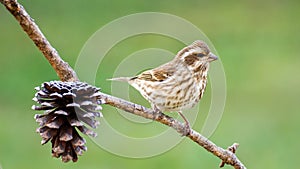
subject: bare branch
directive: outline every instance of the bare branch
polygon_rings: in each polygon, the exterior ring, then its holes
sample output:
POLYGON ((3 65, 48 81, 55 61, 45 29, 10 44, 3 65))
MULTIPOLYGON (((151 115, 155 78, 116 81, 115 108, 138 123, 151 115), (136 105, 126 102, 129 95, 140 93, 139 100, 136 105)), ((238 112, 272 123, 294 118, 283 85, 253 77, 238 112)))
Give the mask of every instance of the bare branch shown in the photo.
MULTIPOLYGON (((234 143, 233 145, 228 147, 227 150, 233 153, 235 153, 237 149, 239 146, 239 144, 238 143, 234 143)), ((220 165, 220 168, 224 167, 226 163, 225 161, 222 161, 220 165)))
POLYGON ((34 21, 20 4, 15 0, 0 0, 0 1, 6 8, 16 19, 24 30, 39 49, 43 54, 49 62, 56 72, 59 78, 63 81, 78 81, 77 75, 76 74, 74 70, 70 67, 68 63, 64 62, 59 55, 55 48, 53 48, 49 42, 45 37, 39 28, 35 23, 34 21))
MULTIPOLYGON (((15 0, 0 0, 0 1, 12 14, 18 21, 23 29, 33 41, 46 58, 57 73, 59 77, 62 81, 77 81, 78 79, 74 71, 67 63, 62 60, 55 49, 49 43, 33 20, 21 5, 15 0)), ((148 119, 152 119, 156 121, 171 127, 175 129, 179 134, 184 134, 185 126, 180 122, 173 118, 162 113, 157 113, 150 109, 146 108, 142 106, 116 97, 101 93, 100 98, 107 104, 118 108, 128 112, 148 119)), ((235 151, 237 147, 237 143, 231 146, 226 150, 218 146, 203 136, 199 133, 193 130, 186 136, 222 160, 221 166, 224 166, 224 164, 228 164, 232 166, 236 169, 247 169, 235 155, 235 151)))
MULTIPOLYGON (((158 113, 154 111, 151 109, 146 108, 142 106, 125 100, 112 96, 102 93, 100 97, 104 102, 104 103, 123 110, 136 115, 141 116, 148 119, 152 119, 156 121, 171 127, 175 129, 178 133, 183 134, 184 134, 185 129, 185 125, 182 123, 173 118, 162 113, 158 113)), ((237 148, 237 144, 236 143, 232 146, 229 147, 228 150, 224 150, 223 148, 219 147, 215 144, 199 133, 197 131, 191 130, 189 134, 186 136, 188 137, 195 142, 204 148, 209 152, 220 158, 224 164, 228 164, 232 166, 236 169, 246 169, 242 162, 238 159, 234 153, 236 149, 237 148), (234 152, 230 148, 234 146, 234 152)))

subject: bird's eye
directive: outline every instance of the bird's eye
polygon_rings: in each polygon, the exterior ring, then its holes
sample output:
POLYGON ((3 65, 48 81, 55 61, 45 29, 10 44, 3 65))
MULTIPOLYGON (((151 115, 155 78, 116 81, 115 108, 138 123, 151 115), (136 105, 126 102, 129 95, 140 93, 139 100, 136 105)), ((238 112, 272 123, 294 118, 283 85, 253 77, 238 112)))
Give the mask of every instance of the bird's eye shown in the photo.
POLYGON ((202 53, 198 53, 197 56, 200 57, 202 57, 206 55, 202 53))

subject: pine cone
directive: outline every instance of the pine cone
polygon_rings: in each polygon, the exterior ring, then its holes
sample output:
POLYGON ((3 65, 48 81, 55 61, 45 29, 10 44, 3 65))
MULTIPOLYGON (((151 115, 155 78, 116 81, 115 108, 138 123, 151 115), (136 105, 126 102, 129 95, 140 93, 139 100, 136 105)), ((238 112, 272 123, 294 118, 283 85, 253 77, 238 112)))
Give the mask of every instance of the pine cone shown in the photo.
POLYGON ((82 155, 83 151, 87 150, 85 139, 80 136, 78 132, 79 131, 89 136, 96 137, 96 133, 84 125, 85 124, 95 129, 99 125, 99 121, 95 120, 95 117, 101 117, 102 115, 100 111, 103 108, 99 105, 102 104, 99 98, 99 94, 100 89, 83 82, 70 82, 52 81, 43 83, 40 87, 36 87, 37 92, 33 100, 40 104, 39 106, 32 106, 32 109, 37 110, 45 110, 44 114, 36 114, 34 118, 41 125, 36 131, 41 134, 42 139, 41 144, 45 145, 50 139, 52 144, 52 156, 57 158, 62 157, 62 162, 67 162, 71 160, 75 163, 78 159, 78 155, 82 155))

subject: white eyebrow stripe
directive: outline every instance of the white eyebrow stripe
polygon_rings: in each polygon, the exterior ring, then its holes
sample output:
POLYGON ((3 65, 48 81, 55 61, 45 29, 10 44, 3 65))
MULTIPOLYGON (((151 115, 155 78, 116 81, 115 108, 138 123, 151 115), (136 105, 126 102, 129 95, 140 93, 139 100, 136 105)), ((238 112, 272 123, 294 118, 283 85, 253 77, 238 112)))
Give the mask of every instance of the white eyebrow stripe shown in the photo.
POLYGON ((194 49, 190 49, 189 51, 184 53, 182 56, 182 58, 183 58, 197 52, 199 52, 199 50, 194 49))

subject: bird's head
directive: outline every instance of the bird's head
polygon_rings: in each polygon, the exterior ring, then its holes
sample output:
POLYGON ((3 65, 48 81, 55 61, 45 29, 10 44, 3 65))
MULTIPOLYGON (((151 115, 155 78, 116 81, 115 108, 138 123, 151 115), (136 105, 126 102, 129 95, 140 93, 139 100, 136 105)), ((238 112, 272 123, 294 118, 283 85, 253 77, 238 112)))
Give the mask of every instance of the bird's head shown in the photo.
POLYGON ((211 52, 208 46, 205 42, 198 40, 197 40, 190 45, 184 48, 180 51, 178 53, 176 57, 176 58, 180 60, 184 63, 189 66, 196 67, 200 65, 205 65, 213 61, 218 59, 218 57, 211 52))

